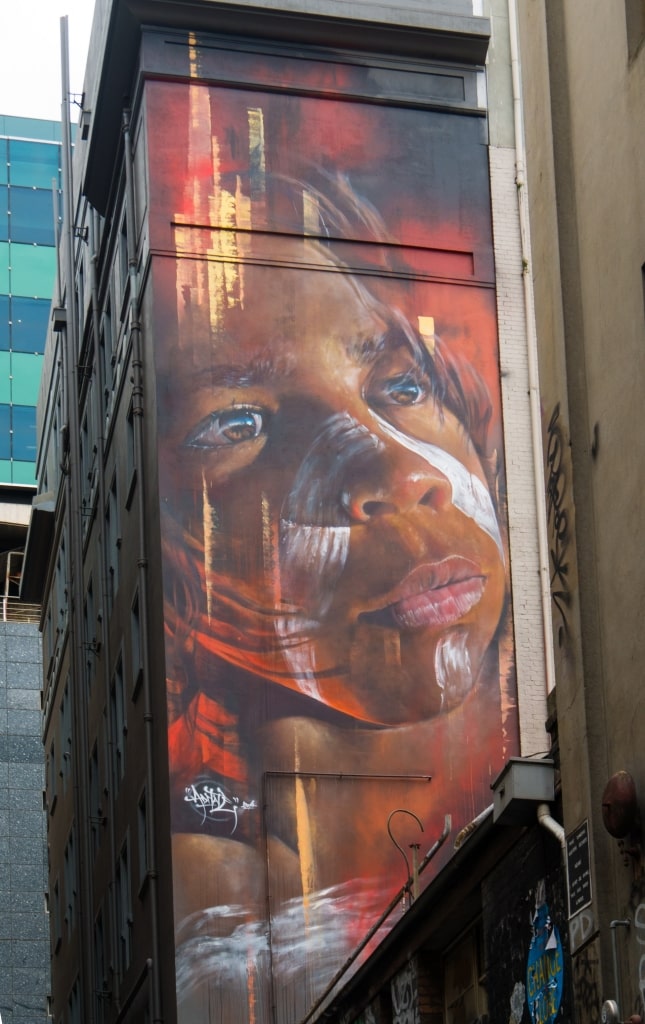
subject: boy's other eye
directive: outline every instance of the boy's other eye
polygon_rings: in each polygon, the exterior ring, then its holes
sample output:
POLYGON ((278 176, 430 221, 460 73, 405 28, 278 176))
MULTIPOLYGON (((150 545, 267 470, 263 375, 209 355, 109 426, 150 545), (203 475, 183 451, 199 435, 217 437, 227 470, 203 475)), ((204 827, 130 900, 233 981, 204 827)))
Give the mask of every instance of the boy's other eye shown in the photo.
POLYGON ((263 432, 265 428, 266 413, 262 410, 250 407, 233 407, 225 410, 219 410, 211 413, 192 430, 184 442, 186 446, 203 449, 214 448, 238 444, 258 438, 263 432))

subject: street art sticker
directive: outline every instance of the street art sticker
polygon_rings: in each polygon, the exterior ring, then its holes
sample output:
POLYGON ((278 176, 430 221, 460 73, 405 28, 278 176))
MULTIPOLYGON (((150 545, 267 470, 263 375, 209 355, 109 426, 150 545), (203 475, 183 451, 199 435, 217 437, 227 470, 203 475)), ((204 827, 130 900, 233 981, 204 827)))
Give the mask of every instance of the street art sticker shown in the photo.
POLYGON ((538 889, 538 902, 532 921, 532 937, 528 955, 527 968, 526 999, 533 1024, 552 1024, 556 1019, 562 999, 563 987, 563 950, 558 930, 551 919, 548 906, 538 889))
POLYGON ((386 832, 389 814, 402 806, 422 820, 430 847, 449 813, 457 830, 490 802, 490 781, 518 747, 502 434, 486 145, 481 117, 336 99, 324 85, 351 71, 308 61, 311 89, 302 91, 220 88, 199 83, 149 82, 146 87, 150 188, 151 299, 144 306, 156 365, 177 973, 180 1023, 292 1024, 301 1021, 402 884, 400 859, 386 832))

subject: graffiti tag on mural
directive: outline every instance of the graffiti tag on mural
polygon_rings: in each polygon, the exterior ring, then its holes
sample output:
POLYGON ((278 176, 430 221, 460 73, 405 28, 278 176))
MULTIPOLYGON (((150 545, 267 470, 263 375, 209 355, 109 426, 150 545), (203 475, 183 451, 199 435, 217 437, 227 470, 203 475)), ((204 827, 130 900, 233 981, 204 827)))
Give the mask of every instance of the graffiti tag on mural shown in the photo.
POLYGON ((550 546, 551 576, 551 589, 552 599, 561 619, 561 626, 565 633, 568 627, 566 613, 571 599, 568 575, 569 571, 568 550, 570 540, 568 514, 565 505, 567 483, 563 461, 565 444, 560 419, 560 407, 559 402, 555 407, 547 429, 547 469, 548 473, 546 487, 547 509, 547 518, 551 534, 552 542, 550 546))
POLYGON ((257 804, 255 800, 242 800, 238 797, 229 795, 219 784, 214 786, 206 782, 199 782, 186 787, 184 799, 200 816, 203 824, 207 820, 216 823, 225 823, 230 825, 231 834, 236 831, 240 814, 256 808, 257 804))
POLYGON ((411 963, 392 980, 391 988, 394 1024, 420 1024, 420 1020, 417 994, 416 975, 413 964, 411 963))
POLYGON ((574 1001, 585 1024, 596 1024, 600 1021, 601 1001, 598 979, 599 958, 595 953, 595 943, 583 950, 573 959, 573 973, 574 1001))

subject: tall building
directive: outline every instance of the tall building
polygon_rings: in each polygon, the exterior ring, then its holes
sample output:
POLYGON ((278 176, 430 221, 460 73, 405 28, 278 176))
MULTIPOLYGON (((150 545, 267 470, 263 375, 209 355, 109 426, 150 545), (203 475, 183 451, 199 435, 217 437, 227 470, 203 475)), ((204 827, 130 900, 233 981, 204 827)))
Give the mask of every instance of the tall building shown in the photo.
POLYGON ((38 495, 27 550, 27 591, 43 595, 43 729, 46 756, 53 1017, 56 1021, 303 1024, 325 1019, 371 1023, 592 1020, 611 989, 612 942, 622 937, 620 920, 592 914, 606 845, 592 811, 601 775, 578 704, 584 660, 569 658, 558 615, 576 607, 579 586, 568 554, 554 575, 563 519, 552 446, 560 423, 546 395, 566 377, 545 343, 541 235, 555 209, 545 192, 543 224, 526 184, 556 126, 523 127, 521 114, 549 70, 513 0, 311 4, 104 0, 97 5, 74 165, 64 148, 66 224, 59 254, 62 288, 51 318, 39 404, 38 495))
POLYGON ((54 195, 57 200, 60 186, 60 123, 0 115, 0 598, 2 605, 0 620, 0 846, 3 855, 0 888, 2 927, 0 935, 0 1011, 4 1022, 46 1022, 50 985, 48 919, 46 908, 47 876, 46 819, 43 809, 44 763, 41 732, 42 655, 38 627, 40 607, 36 600, 28 604, 19 598, 24 549, 36 479, 36 406, 56 268, 54 195))
POLYGON ((36 407, 49 314, 56 270, 54 191, 58 199, 60 187, 60 123, 0 115, 0 264, 2 276, 0 283, 0 378, 2 390, 0 397, 0 484, 35 485, 36 439, 36 407))
POLYGON ((645 144, 642 109, 645 92, 645 4, 640 0, 590 5, 520 4, 521 57, 526 145, 526 179, 531 237, 530 261, 534 286, 546 452, 545 485, 548 498, 564 822, 569 834, 579 827, 588 829, 592 888, 572 931, 574 992, 580 1005, 610 999, 619 1004, 620 1019, 645 1015, 644 888, 640 817, 645 789, 645 766, 640 739, 645 723, 645 711, 641 694, 643 578, 641 543, 645 457, 641 432, 633 427, 645 392, 645 144))

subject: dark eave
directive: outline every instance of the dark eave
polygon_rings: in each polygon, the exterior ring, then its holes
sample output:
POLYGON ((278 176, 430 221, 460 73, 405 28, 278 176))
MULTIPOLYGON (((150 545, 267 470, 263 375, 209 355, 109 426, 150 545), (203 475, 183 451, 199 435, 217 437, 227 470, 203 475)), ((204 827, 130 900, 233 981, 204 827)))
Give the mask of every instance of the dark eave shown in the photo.
POLYGON ((24 554, 20 592, 20 600, 37 604, 41 603, 51 553, 55 521, 55 498, 53 492, 35 496, 33 500, 31 514, 24 554))

